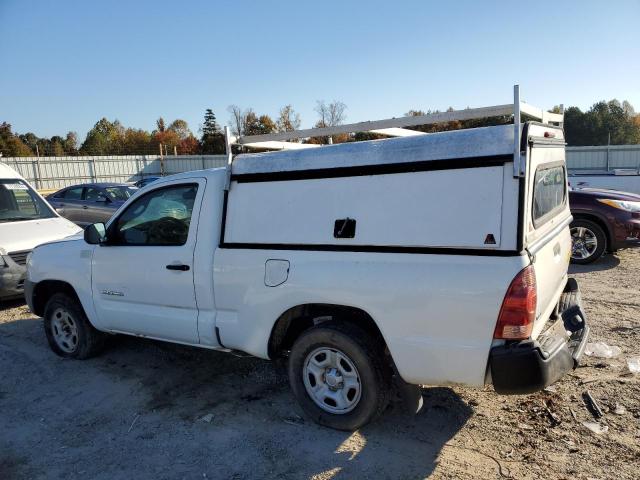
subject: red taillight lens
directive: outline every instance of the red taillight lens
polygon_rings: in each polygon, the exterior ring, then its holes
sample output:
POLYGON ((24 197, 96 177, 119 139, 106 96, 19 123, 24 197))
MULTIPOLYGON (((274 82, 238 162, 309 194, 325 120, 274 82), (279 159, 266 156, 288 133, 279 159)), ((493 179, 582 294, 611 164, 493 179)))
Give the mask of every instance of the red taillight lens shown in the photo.
POLYGON ((535 271, 532 264, 521 270, 511 283, 503 301, 494 334, 494 339, 517 340, 522 340, 530 337, 532 331, 535 318, 537 299, 535 271))

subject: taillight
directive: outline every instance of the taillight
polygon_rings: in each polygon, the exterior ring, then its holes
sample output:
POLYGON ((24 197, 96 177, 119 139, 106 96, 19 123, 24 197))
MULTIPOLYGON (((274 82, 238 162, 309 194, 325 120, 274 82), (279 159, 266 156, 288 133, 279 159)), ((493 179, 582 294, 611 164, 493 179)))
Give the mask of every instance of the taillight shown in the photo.
POLYGON ((521 340, 529 338, 532 332, 536 311, 537 297, 535 272, 533 266, 529 265, 519 272, 510 284, 502 304, 494 334, 494 339, 517 340, 521 340))

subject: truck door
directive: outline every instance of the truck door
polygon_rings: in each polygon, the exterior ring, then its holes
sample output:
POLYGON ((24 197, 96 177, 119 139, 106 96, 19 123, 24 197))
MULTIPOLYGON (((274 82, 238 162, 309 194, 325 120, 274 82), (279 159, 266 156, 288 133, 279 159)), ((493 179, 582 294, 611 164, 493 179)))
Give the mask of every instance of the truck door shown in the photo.
POLYGON ((198 344, 198 312, 195 295, 193 268, 194 251, 201 200, 205 184, 205 179, 188 179, 183 182, 161 185, 132 202, 108 226, 106 244, 95 247, 92 265, 92 290, 96 311, 103 325, 110 330, 173 341, 198 344))

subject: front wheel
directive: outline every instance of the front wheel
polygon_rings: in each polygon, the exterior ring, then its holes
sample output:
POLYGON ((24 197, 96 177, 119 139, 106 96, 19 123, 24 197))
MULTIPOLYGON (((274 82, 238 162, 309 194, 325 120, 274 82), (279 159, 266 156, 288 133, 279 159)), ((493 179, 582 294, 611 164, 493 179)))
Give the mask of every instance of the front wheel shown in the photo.
POLYGON ((579 219, 572 222, 570 228, 572 243, 571 262, 578 264, 586 264, 591 263, 601 257, 606 248, 606 236, 603 230, 599 225, 592 221, 583 219, 579 219))
POLYGON ((88 320, 81 305, 75 298, 63 293, 57 293, 52 296, 46 304, 44 316, 44 327, 48 342, 52 350, 58 355, 63 357, 81 359, 90 358, 100 352, 104 344, 105 334, 95 329, 88 320))
POLYGON ((390 370, 384 359, 384 350, 378 341, 362 329, 347 323, 327 322, 304 332, 295 342, 290 353, 288 370, 291 387, 299 403, 307 415, 320 425, 340 430, 355 430, 368 423, 381 414, 388 404, 390 385, 390 370))

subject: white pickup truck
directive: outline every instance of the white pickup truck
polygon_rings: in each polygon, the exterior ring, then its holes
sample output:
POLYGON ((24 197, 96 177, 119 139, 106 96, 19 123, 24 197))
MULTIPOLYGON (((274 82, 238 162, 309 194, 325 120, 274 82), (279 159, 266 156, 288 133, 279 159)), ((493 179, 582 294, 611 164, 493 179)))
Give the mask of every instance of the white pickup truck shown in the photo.
POLYGON ((563 134, 560 115, 550 114, 521 102, 516 90, 515 104, 238 139, 239 145, 298 148, 275 152, 229 156, 229 168, 189 172, 164 178, 139 191, 105 224, 87 227, 84 239, 46 244, 35 249, 28 259, 27 301, 33 313, 42 316, 51 349, 64 357, 85 358, 98 353, 106 334, 121 333, 212 349, 242 352, 262 358, 287 358, 291 388, 304 411, 317 423, 340 429, 358 429, 386 409, 394 385, 414 400, 418 385, 493 385, 497 393, 529 393, 545 387, 576 367, 589 335, 576 282, 567 276, 571 247, 563 134), (493 115, 514 115, 514 124, 425 135, 400 127, 493 115), (400 138, 306 148, 285 139, 370 130, 400 138), (537 118, 542 122, 521 121, 521 116, 537 118))

